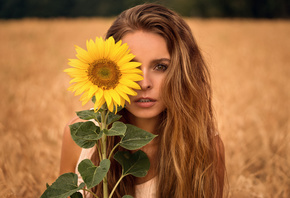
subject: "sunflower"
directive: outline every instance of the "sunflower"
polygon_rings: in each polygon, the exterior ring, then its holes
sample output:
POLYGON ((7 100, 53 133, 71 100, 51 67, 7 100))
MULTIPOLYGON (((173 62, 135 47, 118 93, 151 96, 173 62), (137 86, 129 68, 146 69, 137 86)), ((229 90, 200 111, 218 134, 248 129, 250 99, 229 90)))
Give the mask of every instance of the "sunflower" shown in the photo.
POLYGON ((114 107, 120 106, 124 107, 126 100, 129 104, 130 102, 128 95, 138 95, 133 89, 140 89, 140 86, 135 82, 143 79, 141 70, 137 68, 142 63, 130 61, 135 57, 130 51, 127 44, 122 44, 121 40, 116 43, 113 37, 111 37, 106 40, 97 37, 95 41, 91 40, 86 42, 87 51, 77 46, 75 46, 77 54, 77 59, 70 59, 68 64, 73 67, 64 70, 69 76, 73 78, 69 83, 74 83, 67 89, 70 91, 75 92, 75 95, 81 95, 80 99, 84 106, 94 95, 96 99, 94 107, 95 110, 100 108, 105 103, 107 104, 109 111, 113 111, 114 107))

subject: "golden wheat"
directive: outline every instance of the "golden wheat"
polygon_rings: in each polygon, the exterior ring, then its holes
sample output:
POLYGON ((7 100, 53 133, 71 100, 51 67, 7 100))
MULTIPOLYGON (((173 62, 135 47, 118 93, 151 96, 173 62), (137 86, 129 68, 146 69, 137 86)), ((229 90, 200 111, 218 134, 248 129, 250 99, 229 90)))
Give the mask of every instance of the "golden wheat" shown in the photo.
MULTIPOLYGON (((290 149, 289 121, 290 59, 290 21, 276 20, 218 20, 186 19, 192 28, 193 32, 212 71, 214 94, 214 100, 220 133, 224 141, 226 152, 226 162, 228 178, 228 193, 230 197, 283 198, 290 197, 290 157, 288 153, 290 149)), ((63 128, 68 120, 75 115, 74 112, 90 106, 82 107, 77 97, 66 91, 70 79, 61 71, 67 67, 67 58, 74 58, 74 44, 85 47, 85 40, 104 35, 113 20, 100 18, 88 19, 58 19, 44 20, 32 19, 0 21, 0 36, 1 40, 0 51, 0 91, 1 95, 0 106, 0 132, 1 138, 0 151, 0 197, 20 197, 30 198, 39 197, 45 189, 45 184, 53 182, 58 176, 62 133, 63 128)))

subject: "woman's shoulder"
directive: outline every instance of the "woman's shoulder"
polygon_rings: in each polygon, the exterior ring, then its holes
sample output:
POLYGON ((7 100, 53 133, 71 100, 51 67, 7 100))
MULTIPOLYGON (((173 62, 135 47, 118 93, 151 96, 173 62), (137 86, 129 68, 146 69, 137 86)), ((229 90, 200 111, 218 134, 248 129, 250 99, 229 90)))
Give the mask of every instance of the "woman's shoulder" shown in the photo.
POLYGON ((63 134, 62 140, 61 159, 60 168, 60 172, 61 174, 67 172, 74 172, 74 169, 77 163, 79 156, 81 152, 81 147, 78 146, 74 141, 71 136, 69 125, 71 125, 78 122, 83 122, 85 121, 77 117, 73 117, 66 125, 63 134))

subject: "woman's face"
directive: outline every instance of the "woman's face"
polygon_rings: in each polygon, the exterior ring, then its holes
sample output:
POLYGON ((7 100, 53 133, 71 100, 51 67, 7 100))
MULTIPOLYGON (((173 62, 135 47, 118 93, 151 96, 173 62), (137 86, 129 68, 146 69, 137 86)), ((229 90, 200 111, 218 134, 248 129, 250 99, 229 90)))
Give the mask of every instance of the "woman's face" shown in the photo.
POLYGON ((135 56, 134 60, 143 63, 140 67, 143 73, 144 80, 138 82, 142 90, 136 90, 138 96, 131 96, 130 98, 131 104, 126 103, 126 108, 135 118, 140 119, 147 119, 156 118, 165 110, 165 106, 161 99, 161 92, 162 82, 164 81, 170 61, 170 56, 167 47, 165 39, 159 35, 154 33, 146 32, 139 30, 134 32, 128 33, 122 38, 123 43, 127 43, 132 52, 135 56))

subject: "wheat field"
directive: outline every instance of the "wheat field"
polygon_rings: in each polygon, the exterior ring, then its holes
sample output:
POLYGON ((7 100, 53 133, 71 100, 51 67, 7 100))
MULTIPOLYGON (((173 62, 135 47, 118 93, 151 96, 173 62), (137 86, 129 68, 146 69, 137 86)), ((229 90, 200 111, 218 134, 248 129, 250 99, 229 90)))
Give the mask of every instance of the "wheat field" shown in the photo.
MULTIPOLYGON (((196 39, 211 70, 214 95, 214 102, 220 133, 225 145, 228 187, 227 191, 228 197, 239 198, 290 198, 290 137, 289 133, 290 73, 290 20, 278 20, 206 19, 186 19, 191 27, 196 39)), ((31 19, 0 21, 0 80, 0 92, 1 96, 0 105, 0 197, 20 198, 32 198, 39 197, 45 189, 46 182, 50 184, 58 177, 62 132, 65 125, 75 114, 74 112, 90 107, 90 104, 83 107, 75 96, 67 91, 69 79, 63 71, 67 66, 67 59, 75 57, 74 45, 85 47, 85 40, 99 36, 103 36, 114 19, 90 18, 81 18, 77 19, 51 19, 47 20, 31 19)))

